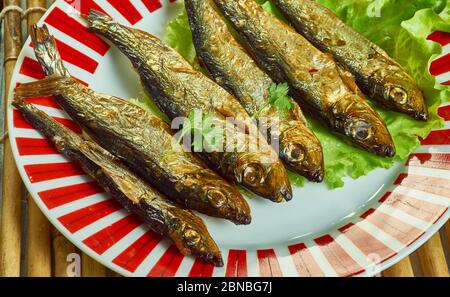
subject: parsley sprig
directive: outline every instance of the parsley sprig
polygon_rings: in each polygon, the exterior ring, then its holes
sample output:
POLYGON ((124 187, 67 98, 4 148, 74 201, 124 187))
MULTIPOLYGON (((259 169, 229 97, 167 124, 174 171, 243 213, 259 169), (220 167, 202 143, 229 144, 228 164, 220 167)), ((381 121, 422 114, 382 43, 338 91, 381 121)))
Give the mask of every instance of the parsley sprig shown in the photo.
MULTIPOLYGON (((190 133, 193 137, 191 144, 195 152, 202 152, 204 143, 211 151, 219 149, 223 139, 224 132, 223 128, 218 126, 214 124, 214 117, 213 113, 209 112, 205 114, 198 110, 194 110, 189 113, 187 120, 184 123, 181 132, 178 137, 177 143, 181 145, 183 138, 190 133)), ((163 160, 167 159, 170 155, 174 152, 172 148, 163 156, 163 160)))
POLYGON ((294 105, 291 99, 288 95, 289 91, 289 87, 287 83, 275 84, 277 83, 272 83, 269 89, 269 98, 254 115, 253 118, 257 118, 266 109, 271 106, 275 106, 279 111, 286 110, 291 110, 294 106, 294 105))

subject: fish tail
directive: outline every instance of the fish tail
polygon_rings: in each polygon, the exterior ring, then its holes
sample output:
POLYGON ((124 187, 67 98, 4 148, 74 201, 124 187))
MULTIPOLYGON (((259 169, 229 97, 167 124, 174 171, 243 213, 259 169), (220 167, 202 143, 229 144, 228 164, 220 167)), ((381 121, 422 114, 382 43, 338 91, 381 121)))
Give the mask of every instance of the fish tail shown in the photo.
POLYGON ((93 9, 91 9, 88 15, 83 17, 88 21, 89 27, 89 29, 93 30, 95 32, 100 33, 104 33, 108 32, 109 29, 112 24, 117 24, 112 18, 105 14, 93 9))
POLYGON ((136 39, 150 38, 153 36, 145 34, 145 36, 140 35, 141 32, 139 30, 131 28, 124 26, 117 22, 107 15, 98 11, 94 10, 90 10, 89 15, 84 17, 87 21, 89 30, 98 34, 104 37, 110 41, 114 44, 124 53, 128 56, 136 56, 135 45, 137 43, 136 39))
POLYGON ((30 33, 34 49, 35 54, 44 71, 47 76, 55 75, 64 76, 69 76, 68 72, 64 65, 59 52, 57 46, 55 39, 51 36, 48 29, 46 25, 39 27, 37 25, 33 25, 30 33))
POLYGON ((44 115, 40 115, 39 113, 43 113, 34 107, 31 103, 27 102, 21 98, 16 96, 15 96, 13 102, 12 100, 12 105, 17 108, 28 121, 33 124, 36 123, 40 123, 36 128, 40 131, 45 129, 41 129, 46 126, 45 121, 46 117, 45 113, 44 115))
POLYGON ((72 140, 75 139, 70 136, 75 134, 69 130, 65 127, 57 122, 45 113, 39 110, 30 103, 26 101, 19 97, 15 96, 13 102, 12 100, 12 105, 18 109, 27 121, 35 127, 35 128, 53 141, 58 137, 62 140, 63 139, 66 141, 68 146, 73 144, 72 140))
POLYGON ((19 87, 15 88, 15 97, 21 98, 25 98, 43 96, 59 95, 61 87, 73 81, 69 78, 57 76, 51 76, 45 79, 33 82, 21 84, 19 87))

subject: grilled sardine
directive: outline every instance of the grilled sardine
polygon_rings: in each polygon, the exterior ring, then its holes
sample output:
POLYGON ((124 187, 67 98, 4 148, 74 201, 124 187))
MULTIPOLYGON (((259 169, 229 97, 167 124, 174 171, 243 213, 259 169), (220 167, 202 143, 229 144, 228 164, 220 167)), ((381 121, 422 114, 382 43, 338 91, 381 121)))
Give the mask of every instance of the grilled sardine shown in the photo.
POLYGON ((335 59, 354 75, 357 83, 366 94, 388 108, 411 116, 418 120, 428 120, 427 106, 422 92, 412 77, 395 61, 383 50, 375 44, 346 24, 329 9, 311 0, 273 0, 284 15, 300 33, 318 48, 333 55, 335 59))
POLYGON ((143 178, 170 198, 187 207, 215 217, 226 218, 238 224, 247 224, 251 222, 250 208, 238 190, 205 165, 201 160, 191 153, 183 151, 181 147, 177 148, 178 153, 167 156, 167 151, 177 146, 174 142, 170 127, 159 118, 147 112, 138 106, 116 97, 97 93, 70 77, 62 62, 54 40, 49 34, 46 27, 40 28, 34 27, 32 31, 32 38, 36 56, 49 77, 41 81, 23 84, 15 90, 17 96, 24 97, 47 95, 55 95, 58 102, 74 120, 82 126, 94 140, 125 163, 143 178))
POLYGON ((92 178, 114 198, 128 210, 136 214, 155 232, 170 239, 177 247, 182 254, 187 255, 191 254, 219 266, 223 265, 221 254, 216 244, 210 235, 203 221, 191 212, 171 202, 163 195, 143 181, 126 167, 116 158, 100 146, 93 142, 85 140, 24 100, 17 98, 12 103, 33 126, 48 137, 54 144, 58 151, 70 159, 76 161, 88 175, 92 178))
POLYGON ((261 67, 277 82, 288 82, 293 96, 300 104, 302 108, 306 109, 324 122, 334 131, 346 136, 348 140, 366 150, 381 156, 391 157, 395 155, 395 148, 390 134, 385 124, 376 112, 370 107, 354 82, 350 73, 339 67, 331 55, 323 53, 317 49, 293 29, 264 10, 253 0, 239 0, 233 1, 215 0, 216 4, 243 38, 246 47, 252 54, 261 67))
POLYGON ((270 77, 258 67, 254 61, 234 38, 228 29, 225 21, 216 9, 213 0, 185 0, 185 5, 188 15, 196 51, 202 62, 216 82, 235 96, 250 115, 269 119, 278 120, 278 135, 274 136, 280 139, 279 156, 292 169, 311 180, 319 182, 323 180, 323 157, 321 144, 313 132, 309 129, 299 106, 291 99, 292 109, 279 110, 273 106, 266 106, 270 96, 269 89, 274 83, 270 77))
MULTIPOLYGON (((144 85, 160 109, 172 119, 179 117, 187 117, 192 111, 199 110, 211 114, 214 120, 222 127, 226 127, 226 118, 230 117, 239 122, 244 123, 245 129, 253 127, 251 119, 245 110, 235 98, 211 80, 193 68, 181 55, 154 36, 148 33, 121 25, 113 20, 108 16, 91 9, 88 19, 90 29, 109 40, 114 44, 128 57, 139 74, 144 85)), ((209 152, 203 151, 201 155, 208 164, 227 178, 270 200, 278 202, 292 199, 292 190, 286 171, 277 155, 264 139, 259 139, 241 130, 236 131, 234 139, 243 141, 243 145, 235 149, 230 149, 229 145, 235 142, 225 139, 226 147, 222 150, 216 150, 209 152), (259 141, 259 149, 251 151, 244 149, 259 141)))

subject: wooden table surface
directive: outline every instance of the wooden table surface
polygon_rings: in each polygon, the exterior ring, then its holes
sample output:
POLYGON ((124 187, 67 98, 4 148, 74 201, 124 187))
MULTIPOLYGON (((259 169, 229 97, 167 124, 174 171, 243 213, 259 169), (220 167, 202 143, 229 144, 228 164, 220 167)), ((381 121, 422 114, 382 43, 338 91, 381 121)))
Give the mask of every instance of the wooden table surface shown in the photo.
MULTIPOLYGON (((0 276, 118 276, 117 274, 104 267, 81 252, 57 231, 42 214, 32 199, 26 192, 15 169, 15 165, 11 158, 8 139, 0 145, 0 167, 2 174, 0 178, 0 186, 3 190, 0 199, 2 205, 0 215, 1 220, 0 239, 0 276)), ((444 227, 418 250, 392 267, 384 271, 382 275, 391 277, 398 276, 449 276, 450 260, 450 221, 444 227)), ((6 87, 5 80, 9 80, 15 61, 10 59, 4 64, 5 50, 4 22, 2 22, 0 57, 3 65, 0 75, 2 105, 6 102, 5 91, 6 87)), ((13 4, 21 6, 24 10, 30 7, 47 7, 54 1, 38 0, 2 0, 1 7, 13 4)), ((22 35, 25 41, 27 34, 27 26, 36 23, 42 15, 42 11, 33 11, 23 20, 22 35)), ((0 135, 3 135, 4 123, 4 113, 0 111, 0 135)))

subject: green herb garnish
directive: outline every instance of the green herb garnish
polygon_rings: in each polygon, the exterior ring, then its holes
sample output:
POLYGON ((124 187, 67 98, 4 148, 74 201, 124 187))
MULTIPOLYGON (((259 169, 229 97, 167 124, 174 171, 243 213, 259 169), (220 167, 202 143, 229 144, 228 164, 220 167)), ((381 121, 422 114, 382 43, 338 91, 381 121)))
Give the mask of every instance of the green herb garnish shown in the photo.
POLYGON ((269 89, 269 98, 253 116, 253 118, 258 118, 260 114, 270 106, 275 106, 279 111, 287 110, 291 110, 294 106, 292 99, 288 95, 289 91, 289 87, 287 83, 275 84, 277 83, 272 83, 269 89))
POLYGON ((270 96, 269 99, 269 104, 274 106, 279 110, 291 110, 294 106, 290 97, 288 96, 289 88, 287 83, 283 83, 276 85, 278 84, 273 83, 270 88, 269 91, 270 96))
MULTIPOLYGON (((214 118, 213 113, 209 112, 205 114, 198 110, 194 110, 189 113, 187 120, 184 123, 181 132, 178 137, 177 141, 178 145, 182 143, 183 139, 186 135, 191 134, 194 138, 191 143, 192 146, 195 152, 199 152, 203 151, 203 145, 206 144, 210 150, 218 150, 223 141, 224 129, 214 124, 214 118)), ((163 156, 163 160, 167 159, 174 151, 171 149, 163 156)))

